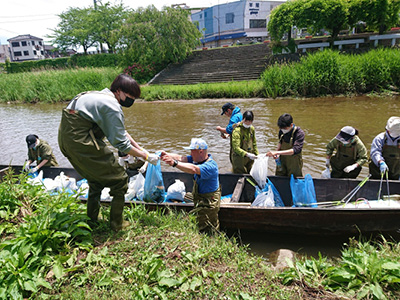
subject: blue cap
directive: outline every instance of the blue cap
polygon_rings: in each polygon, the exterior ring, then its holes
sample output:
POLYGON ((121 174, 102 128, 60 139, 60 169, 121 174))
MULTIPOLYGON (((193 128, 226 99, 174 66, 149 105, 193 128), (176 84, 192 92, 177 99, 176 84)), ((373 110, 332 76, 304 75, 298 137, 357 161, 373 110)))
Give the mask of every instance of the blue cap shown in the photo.
POLYGON ((197 150, 208 149, 207 143, 204 140, 200 138, 192 138, 191 141, 190 145, 187 147, 183 147, 184 149, 189 150, 197 150))

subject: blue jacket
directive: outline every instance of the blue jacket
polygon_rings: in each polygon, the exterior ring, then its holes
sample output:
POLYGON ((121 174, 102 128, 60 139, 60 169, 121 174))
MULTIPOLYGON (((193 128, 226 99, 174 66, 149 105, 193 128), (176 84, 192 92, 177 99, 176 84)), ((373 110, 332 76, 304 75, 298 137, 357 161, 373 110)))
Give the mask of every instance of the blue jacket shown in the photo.
POLYGON ((226 128, 226 132, 229 134, 232 134, 233 130, 233 124, 235 124, 241 121, 243 117, 240 108, 237 106, 236 106, 233 111, 229 121, 229 123, 226 128))

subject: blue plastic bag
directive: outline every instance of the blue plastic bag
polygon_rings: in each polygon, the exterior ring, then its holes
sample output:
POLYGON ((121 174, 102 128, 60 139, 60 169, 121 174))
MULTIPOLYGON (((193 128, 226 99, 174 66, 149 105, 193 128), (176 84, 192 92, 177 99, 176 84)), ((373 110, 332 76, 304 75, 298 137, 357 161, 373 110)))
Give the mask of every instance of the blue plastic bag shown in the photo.
POLYGON ((271 181, 267 179, 267 181, 264 188, 262 190, 257 186, 256 185, 255 197, 256 199, 258 195, 263 192, 268 192, 268 191, 271 187, 274 197, 274 201, 275 207, 283 207, 285 206, 280 195, 278 191, 271 181))
POLYGON ((143 201, 148 202, 157 202, 159 203, 164 201, 165 197, 165 189, 162 176, 160 160, 159 159, 156 165, 154 165, 149 163, 147 169, 145 179, 144 188, 144 192, 143 201))
POLYGON ((304 179, 295 179, 291 174, 290 184, 292 195, 293 202, 293 206, 299 207, 302 206, 313 207, 317 207, 317 203, 314 185, 313 180, 310 174, 306 174, 304 179))

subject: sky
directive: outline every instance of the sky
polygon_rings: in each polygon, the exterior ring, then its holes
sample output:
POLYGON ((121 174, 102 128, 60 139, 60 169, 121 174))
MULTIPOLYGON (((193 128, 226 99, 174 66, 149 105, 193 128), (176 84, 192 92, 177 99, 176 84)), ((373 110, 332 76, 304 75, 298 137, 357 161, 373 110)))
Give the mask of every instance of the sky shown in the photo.
MULTIPOLYGON (((29 34, 44 39, 45 42, 49 40, 46 36, 52 33, 51 29, 55 29, 60 21, 57 15, 68 10, 70 7, 81 8, 93 7, 95 0, 5 0, 1 2, 0 11, 0 44, 8 44, 7 39, 20 35, 29 34)), ((135 9, 139 7, 146 7, 153 4, 157 9, 174 4, 186 3, 188 7, 208 7, 219 4, 236 1, 234 0, 140 0, 122 0, 124 6, 135 9)), ((121 1, 109 0, 101 0, 102 3, 110 2, 112 4, 117 4, 121 1)))

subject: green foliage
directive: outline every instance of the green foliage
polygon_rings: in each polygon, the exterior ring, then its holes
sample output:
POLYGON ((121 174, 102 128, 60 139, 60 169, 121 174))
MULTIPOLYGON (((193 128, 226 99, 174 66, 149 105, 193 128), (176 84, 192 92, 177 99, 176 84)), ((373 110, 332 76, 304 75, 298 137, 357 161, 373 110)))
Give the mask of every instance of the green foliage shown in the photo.
POLYGON ((139 64, 134 64, 131 66, 127 67, 123 72, 127 74, 134 78, 134 79, 140 83, 145 83, 151 80, 154 76, 156 71, 155 72, 155 67, 152 65, 148 65, 144 66, 139 64))
POLYGON ((121 46, 118 50, 122 56, 122 61, 123 65, 128 66, 134 63, 145 65, 154 65, 158 72, 168 64, 182 61, 198 45, 201 34, 194 24, 188 19, 188 11, 181 9, 177 9, 165 7, 160 11, 153 6, 145 8, 140 8, 136 11, 130 14, 121 30, 121 46))
POLYGON ((0 212, 5 218, 1 218, 0 227, 2 238, 0 245, 0 299, 22 299, 39 292, 42 287, 52 289, 50 283, 45 280, 46 274, 59 259, 68 253, 71 248, 90 250, 92 246, 91 230, 86 222, 88 218, 84 213, 83 206, 67 194, 52 196, 43 190, 43 186, 33 186, 28 183, 26 174, 16 176, 9 173, 0 185, 0 212))
POLYGON ((328 290, 336 291, 342 294, 353 295, 358 299, 391 299, 398 298, 400 287, 400 269, 399 244, 390 243, 385 240, 381 243, 375 242, 358 242, 351 240, 351 246, 342 250, 341 258, 336 261, 330 261, 320 256, 318 260, 313 258, 296 261, 289 269, 282 272, 279 276, 284 284, 288 284, 294 281, 306 281, 309 285, 313 286, 324 285, 328 290))
POLYGON ((267 97, 291 96, 321 96, 329 94, 358 93, 363 93, 375 91, 383 91, 387 89, 400 89, 399 80, 399 73, 400 54, 398 50, 390 49, 378 49, 359 55, 348 55, 330 50, 319 52, 303 57, 299 63, 286 64, 270 66, 262 75, 265 91, 267 97))

